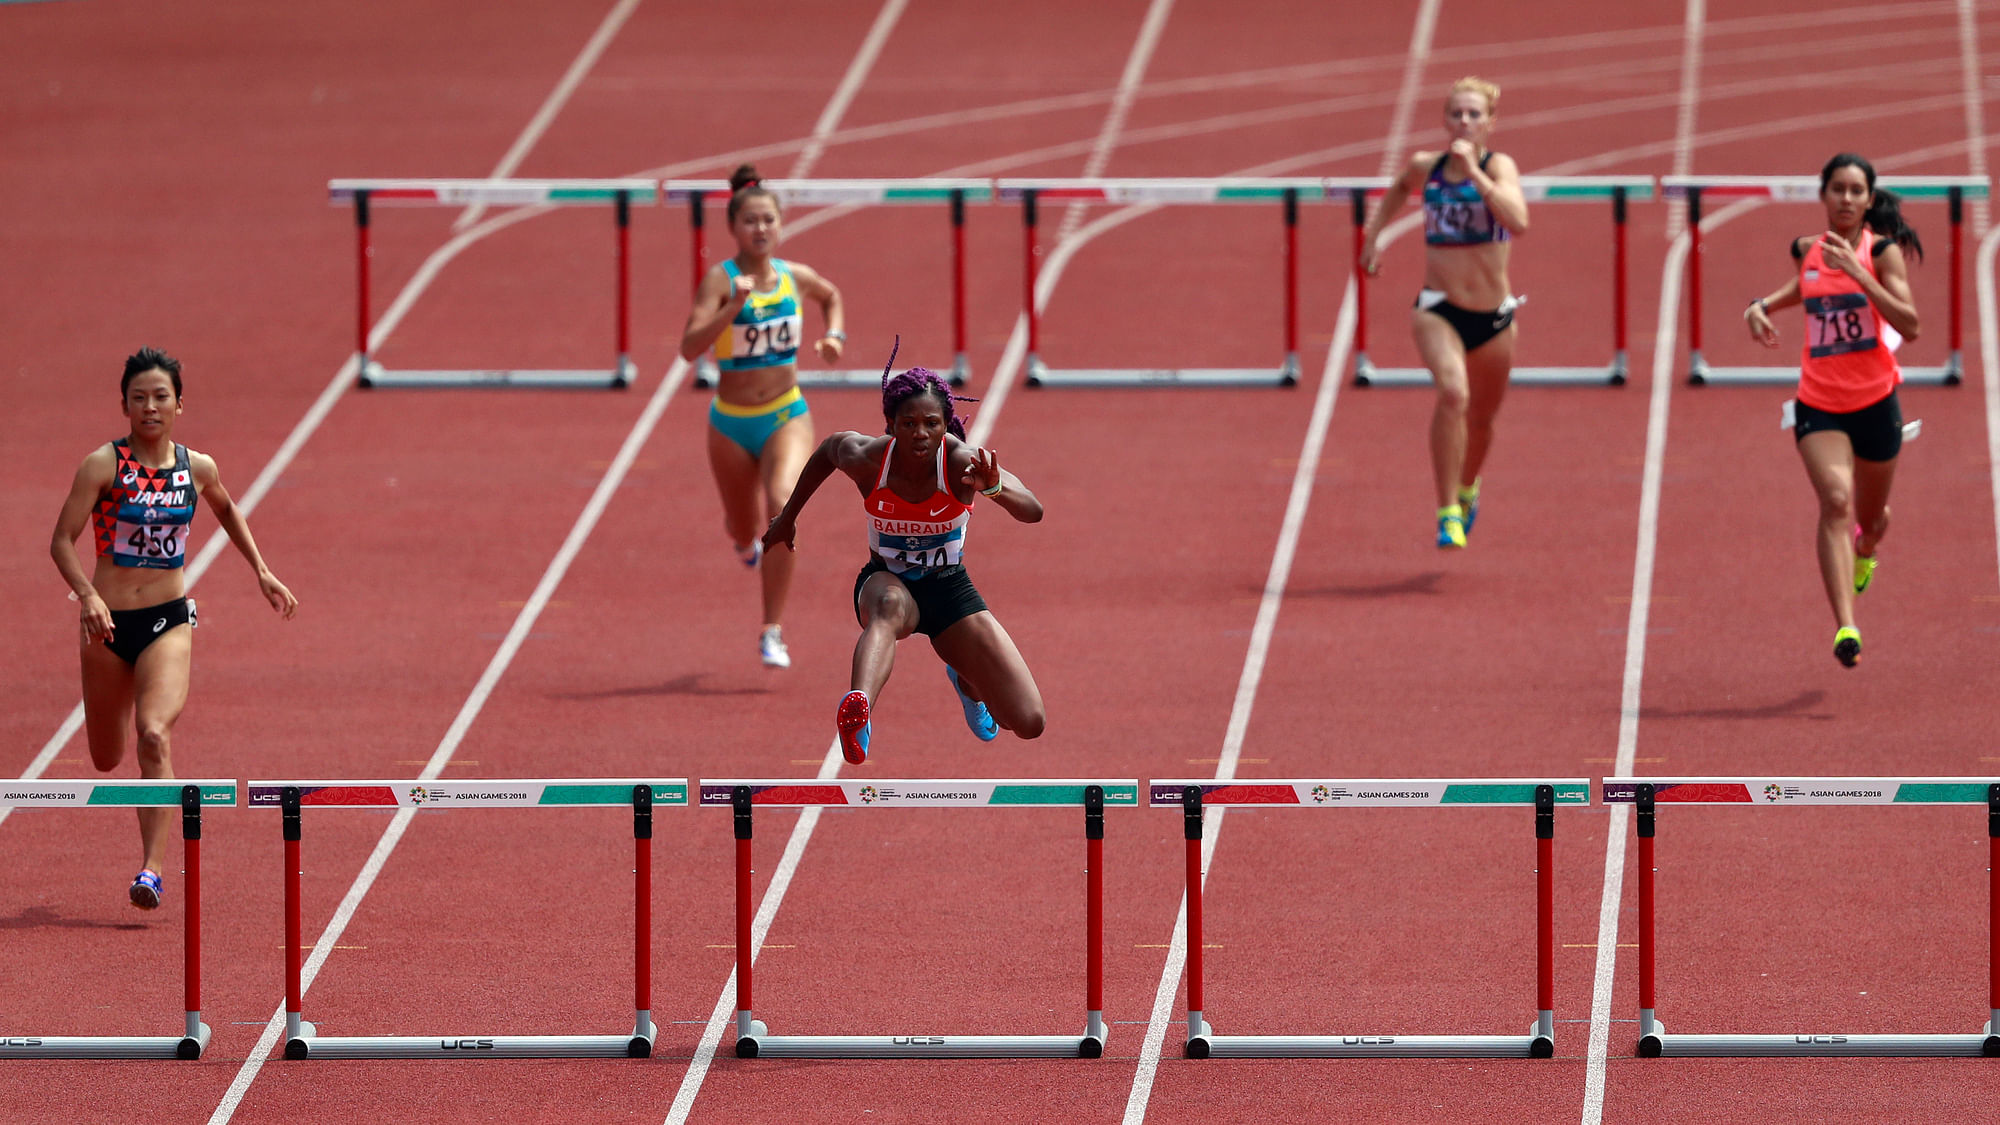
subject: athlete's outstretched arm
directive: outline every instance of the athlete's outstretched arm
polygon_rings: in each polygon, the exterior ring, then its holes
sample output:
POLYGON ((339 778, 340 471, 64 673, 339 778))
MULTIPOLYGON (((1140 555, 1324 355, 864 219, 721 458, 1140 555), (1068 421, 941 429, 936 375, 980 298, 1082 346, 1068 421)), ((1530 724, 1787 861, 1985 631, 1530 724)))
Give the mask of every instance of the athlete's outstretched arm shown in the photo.
POLYGON ((1379 268, 1379 253, 1377 242, 1382 229, 1402 208, 1417 185, 1421 185, 1437 156, 1435 152, 1420 151, 1413 154, 1403 170, 1385 191, 1375 211, 1365 226, 1360 265, 1364 271, 1373 275, 1379 268))
POLYGON ((112 625, 109 609, 95 589, 75 549, 75 539, 85 530, 92 509, 105 489, 111 485, 116 469, 115 456, 107 444, 88 454, 78 469, 52 535, 50 553, 60 573, 81 604, 81 623, 86 637, 110 638, 112 625))
POLYGON ((858 481, 874 469, 865 456, 871 437, 852 431, 840 431, 830 435, 819 444, 804 463, 787 504, 772 520, 762 538, 765 551, 771 551, 781 544, 793 550, 797 517, 817 489, 836 471, 843 471, 858 481))
POLYGON ((288 620, 296 611, 298 600, 276 577, 264 561, 250 532, 246 518, 222 485, 216 463, 207 455, 189 451, 196 487, 221 527, 255 572, 261 591, 273 608, 288 620))
POLYGON ((841 357, 845 338, 844 307, 840 290, 816 271, 802 263, 793 262, 791 266, 795 282, 801 294, 820 305, 826 328, 825 334, 815 342, 815 350, 824 362, 833 363, 841 357))
POLYGON ((1038 498, 1012 474, 1000 467, 996 450, 960 444, 960 451, 967 455, 960 479, 962 488, 978 492, 1020 522, 1035 523, 1043 519, 1044 509, 1038 498))

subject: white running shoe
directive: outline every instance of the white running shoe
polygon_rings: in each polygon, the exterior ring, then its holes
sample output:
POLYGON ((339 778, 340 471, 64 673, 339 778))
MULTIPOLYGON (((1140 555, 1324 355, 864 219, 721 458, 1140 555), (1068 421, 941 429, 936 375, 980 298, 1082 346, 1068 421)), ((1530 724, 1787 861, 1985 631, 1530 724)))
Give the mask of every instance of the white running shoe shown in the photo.
POLYGON ((782 637, 781 627, 773 625, 765 628, 761 633, 759 646, 762 662, 766 668, 789 668, 791 664, 788 649, 782 637))
POLYGON ((735 548, 735 552, 739 560, 746 568, 755 569, 759 566, 763 548, 760 540, 754 540, 748 547, 735 548))

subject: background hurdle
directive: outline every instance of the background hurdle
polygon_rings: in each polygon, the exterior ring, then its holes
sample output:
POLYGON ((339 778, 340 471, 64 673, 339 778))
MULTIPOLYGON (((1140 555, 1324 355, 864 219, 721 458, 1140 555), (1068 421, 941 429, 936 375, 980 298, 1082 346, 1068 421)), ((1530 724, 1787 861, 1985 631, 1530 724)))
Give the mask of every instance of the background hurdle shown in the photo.
POLYGON ((139 780, 91 781, 13 780, 0 783, 0 807, 19 809, 180 807, 184 853, 184 1032, 176 1036, 55 1036, 9 1035, 0 1038, 0 1058, 199 1059, 211 1039, 212 1029, 201 1020, 200 867, 201 807, 235 805, 236 783, 228 780, 139 780))
POLYGON ((1587 778, 1544 781, 1513 779, 1445 780, 1272 780, 1219 781, 1209 780, 1153 780, 1149 786, 1151 806, 1182 808, 1186 846, 1188 1058, 1317 1057, 1553 1057, 1553 812, 1556 805, 1587 806, 1590 792, 1587 778), (1314 808, 1391 807, 1534 807, 1537 845, 1537 1017, 1527 1035, 1216 1035, 1205 1018, 1201 849, 1204 808, 1233 806, 1314 808))
MULTIPOLYGON (((1660 181, 1666 199, 1686 199, 1691 244, 1688 265, 1690 356, 1689 383, 1698 385, 1706 383, 1773 385, 1797 383, 1799 366, 1711 367, 1703 357, 1702 246, 1702 202, 1712 198, 1745 198, 1792 202, 1811 202, 1819 200, 1819 177, 1667 176, 1660 181)), ((1955 385, 1962 381, 1962 246, 1963 200, 1987 198, 1990 182, 1984 177, 1880 176, 1876 186, 1893 190, 1905 200, 1947 200, 1950 225, 1949 288, 1949 358, 1943 367, 1903 369, 1906 382, 1955 385)))
MULTIPOLYGON (((899 180, 764 180, 757 185, 774 193, 783 207, 819 205, 903 205, 948 204, 951 227, 952 259, 951 281, 954 364, 948 378, 953 386, 963 386, 970 374, 967 339, 964 235, 965 203, 990 201, 994 188, 989 180, 935 178, 899 180)), ((692 278, 690 292, 698 288, 708 266, 705 260, 705 202, 711 195, 726 202, 730 196, 727 180, 667 180, 661 186, 666 203, 688 202, 691 239, 692 278)), ((801 363, 797 379, 802 386, 879 389, 883 374, 875 369, 811 370, 801 363)), ((715 387, 718 372, 711 354, 698 357, 692 389, 715 387)))
MULTIPOLYGON (((1612 271, 1613 356, 1605 367, 1515 366, 1509 383, 1528 385, 1623 385, 1628 375, 1627 275, 1627 203, 1654 199, 1654 180, 1649 176, 1591 176, 1573 177, 1523 176, 1521 185, 1528 202, 1565 203, 1610 200, 1614 235, 1612 271)), ((1425 368, 1378 368, 1367 358, 1367 273, 1360 267, 1369 197, 1379 198, 1391 181, 1374 178, 1337 178, 1326 181, 1328 194, 1344 194, 1351 200, 1354 226, 1353 261, 1357 305, 1354 381, 1357 386, 1430 386, 1433 378, 1425 368)))
POLYGON ((1640 1056, 2000 1056, 2000 778, 1942 777, 1908 778, 1881 777, 1755 778, 1739 777, 1605 778, 1603 801, 1637 804, 1640 888, 1640 1056), (1655 1015, 1655 853, 1656 809, 1661 804, 1724 804, 1742 807, 1817 805, 1984 805, 1987 810, 1989 841, 1989 1020, 1981 1034, 1668 1034, 1655 1015))
POLYGON ((733 810, 736 845, 736 908, 737 1056, 799 1058, 967 1058, 972 1057, 1099 1058, 1109 1035, 1102 1013, 1103 878, 1103 814, 1105 807, 1137 807, 1138 788, 1136 780, 969 780, 791 781, 703 779, 700 783, 700 805, 733 810), (1086 1025, 1083 1035, 770 1035, 766 1025, 752 1016, 752 816, 757 806, 866 808, 1083 807, 1087 850, 1086 1025))
POLYGON ((1193 387, 1290 387, 1299 381, 1298 347, 1297 220, 1299 203, 1324 200, 1322 181, 1316 178, 1242 178, 1200 179, 1159 178, 1155 179, 1001 179, 997 185, 1000 200, 1021 203, 1025 237, 1025 311, 1028 321, 1027 385, 1032 386, 1093 387, 1172 386, 1193 387), (1281 204, 1285 230, 1283 306, 1284 360, 1280 369, 1049 369, 1039 355, 1039 315, 1034 298, 1039 266, 1039 203, 1057 201, 1127 204, 1281 204))
POLYGON ((357 236, 357 346, 358 380, 363 387, 586 387, 625 388, 637 375, 629 356, 629 222, 632 203, 653 203, 657 188, 652 180, 383 180, 335 179, 329 185, 331 203, 353 202, 357 236), (616 241, 616 365, 610 370, 530 370, 494 369, 389 371, 370 356, 370 233, 372 204, 435 206, 500 205, 613 205, 616 241))
POLYGON ((657 1034, 651 1015, 651 858, 652 810, 657 806, 684 806, 689 802, 686 779, 487 780, 432 780, 422 781, 270 781, 249 783, 249 806, 282 811, 286 867, 285 891, 287 1028, 285 1058, 474 1058, 649 1057, 657 1034), (627 1035, 486 1035, 326 1037, 302 1017, 301 849, 302 807, 397 809, 604 807, 629 807, 633 812, 634 857, 634 1029, 627 1035))

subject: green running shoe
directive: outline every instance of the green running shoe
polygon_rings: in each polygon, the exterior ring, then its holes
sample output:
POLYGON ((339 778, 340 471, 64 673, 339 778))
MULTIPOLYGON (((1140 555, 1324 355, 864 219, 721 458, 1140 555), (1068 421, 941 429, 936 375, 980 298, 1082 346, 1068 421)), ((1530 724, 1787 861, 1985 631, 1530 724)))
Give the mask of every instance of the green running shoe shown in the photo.
POLYGON ((1437 546, 1441 549, 1463 549, 1466 545, 1466 524, 1463 509, 1458 505, 1452 505, 1438 510, 1438 523, 1437 546))
POLYGON ((1863 644, 1858 630, 1852 627, 1841 627, 1836 632, 1834 655, 1845 666, 1851 668, 1859 664, 1863 644))

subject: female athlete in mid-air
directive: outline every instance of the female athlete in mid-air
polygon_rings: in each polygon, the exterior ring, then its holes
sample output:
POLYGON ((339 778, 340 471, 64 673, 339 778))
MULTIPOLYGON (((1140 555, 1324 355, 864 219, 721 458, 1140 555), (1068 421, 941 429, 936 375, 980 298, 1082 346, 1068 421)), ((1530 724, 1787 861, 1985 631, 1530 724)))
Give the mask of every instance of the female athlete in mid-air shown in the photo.
MULTIPOLYGON (((173 779, 170 735, 188 697, 195 604, 187 595, 183 566, 197 497, 206 502, 220 526, 253 569, 263 595, 284 618, 292 617, 298 601, 265 565, 243 515, 224 488, 213 458, 173 442, 174 422, 183 409, 181 363, 157 350, 146 347, 126 360, 120 386, 129 435, 94 449, 82 462, 54 529, 50 555, 80 604, 81 669, 86 732, 93 766, 103 772, 117 767, 126 754, 128 729, 136 727, 138 761, 142 778, 173 779), (87 523, 95 526, 96 566, 87 575, 74 545, 87 523)), ((149 910, 159 906, 171 808, 143 808, 138 811, 143 859, 128 892, 133 905, 149 910)))
POLYGON ((813 447, 812 421, 798 383, 796 357, 803 335, 802 298, 819 304, 827 330, 813 345, 821 359, 830 363, 841 357, 845 337, 841 294, 834 285, 805 264, 774 257, 783 231, 778 198, 761 185, 754 167, 744 164, 732 175, 727 215, 738 253, 709 270, 697 289, 681 343, 681 356, 691 362, 713 345, 720 374, 718 388, 709 410, 708 457, 723 504, 727 531, 744 565, 760 570, 763 624, 759 639, 760 658, 766 667, 789 668, 790 659, 780 626, 795 563, 791 553, 766 557, 760 545, 758 528, 785 505, 800 467, 813 447))
POLYGON ((1830 159, 1819 175, 1827 223, 1824 233, 1794 239, 1790 249, 1798 267, 1782 287, 1751 302, 1744 314, 1751 336, 1768 347, 1778 347, 1778 333, 1769 313, 1798 304, 1805 305, 1806 335, 1801 351, 1801 377, 1792 410, 1796 443, 1820 506, 1815 541, 1820 572, 1837 627, 1833 655, 1849 668, 1860 662, 1862 643, 1853 615, 1854 598, 1869 587, 1876 570, 1876 549, 1890 526, 1888 499, 1903 438, 1901 411, 1896 389, 1903 376, 1893 353, 1901 341, 1917 337, 1920 325, 1909 284, 1905 250, 1921 261, 1922 242, 1901 215, 1898 197, 1876 187, 1876 172, 1864 158, 1847 152, 1830 159))
POLYGON ((947 383, 934 371, 917 366, 890 379, 886 368, 882 405, 888 433, 874 436, 848 431, 831 434, 807 460, 790 498, 762 538, 767 551, 794 543, 797 516, 818 488, 838 470, 858 487, 868 523, 871 556, 856 578, 853 603, 862 631, 854 650, 850 690, 837 705, 836 725, 845 760, 860 764, 870 752, 870 712, 892 670, 896 642, 916 631, 929 637, 958 695, 967 725, 980 740, 992 740, 1001 727, 1026 740, 1040 736, 1045 726, 1044 701, 1025 661, 968 576, 961 559, 975 495, 985 497, 1016 520, 1033 524, 1043 517, 1042 503, 1011 473, 1000 468, 996 451, 968 445, 947 383))
POLYGON ((1507 270, 1511 239, 1527 233, 1528 215, 1517 167, 1510 157, 1487 149, 1500 89, 1484 79, 1467 77, 1451 85, 1445 107, 1445 125, 1451 140, 1446 151, 1418 151, 1388 189, 1364 232, 1361 266, 1371 274, 1379 268, 1379 232, 1412 194, 1421 194, 1425 219, 1425 277, 1411 317, 1417 349, 1435 381, 1437 398, 1430 429, 1430 448, 1437 502, 1437 547, 1464 548, 1479 510, 1480 472, 1491 445, 1494 420, 1509 382, 1515 344, 1514 313, 1519 300, 1510 294, 1507 270))

